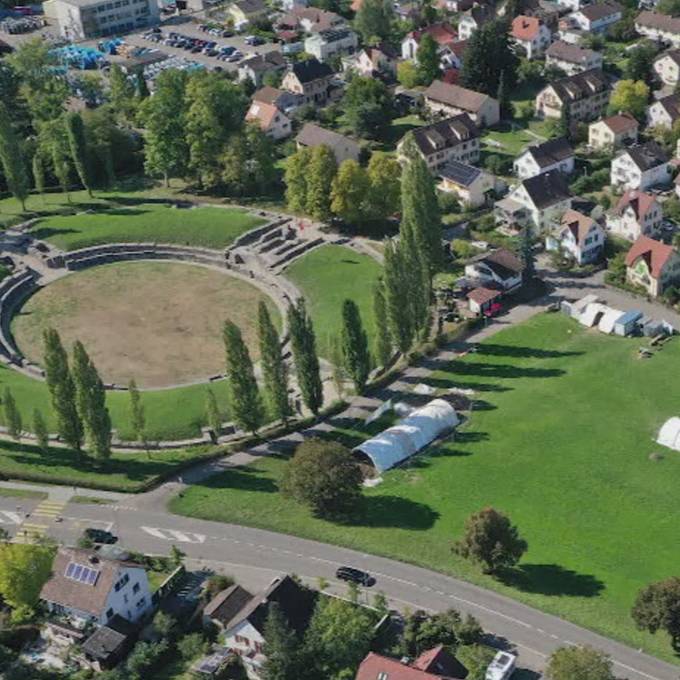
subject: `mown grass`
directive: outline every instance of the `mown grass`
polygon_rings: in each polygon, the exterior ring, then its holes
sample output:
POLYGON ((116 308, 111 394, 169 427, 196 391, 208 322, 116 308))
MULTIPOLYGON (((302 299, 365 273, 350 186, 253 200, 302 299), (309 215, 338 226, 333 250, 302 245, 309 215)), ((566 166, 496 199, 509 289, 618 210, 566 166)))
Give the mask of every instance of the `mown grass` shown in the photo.
POLYGON ((280 494, 277 487, 287 461, 279 458, 266 458, 247 468, 235 469, 193 487, 172 501, 171 509, 180 514, 262 527, 402 559, 467 579, 667 659, 674 660, 666 635, 651 636, 635 629, 629 611, 639 589, 650 582, 677 574, 677 521, 680 511, 680 454, 663 450, 663 460, 650 460, 651 452, 662 452, 652 439, 665 419, 679 413, 680 381, 670 379, 680 362, 680 341, 674 340, 648 361, 636 358, 641 339, 623 339, 585 330, 568 318, 545 314, 498 334, 479 346, 479 351, 456 361, 426 381, 443 389, 454 385, 475 390, 476 402, 471 419, 452 439, 412 460, 408 466, 385 474, 383 484, 368 490, 353 522, 340 525, 318 519, 280 494), (530 546, 519 567, 498 580, 482 575, 479 570, 450 552, 470 513, 491 505, 509 514, 530 546))
POLYGON ((304 293, 315 328, 318 348, 321 355, 328 357, 333 340, 338 337, 342 326, 341 312, 344 299, 351 299, 358 305, 370 343, 374 334, 374 321, 372 307, 372 297, 374 285, 380 275, 381 267, 372 257, 357 253, 343 246, 333 245, 325 245, 310 252, 292 263, 285 271, 285 275, 291 279, 304 293))
POLYGON ((0 496, 5 497, 11 497, 42 500, 48 497, 47 493, 30 489, 26 489, 5 487, 0 487, 0 496))

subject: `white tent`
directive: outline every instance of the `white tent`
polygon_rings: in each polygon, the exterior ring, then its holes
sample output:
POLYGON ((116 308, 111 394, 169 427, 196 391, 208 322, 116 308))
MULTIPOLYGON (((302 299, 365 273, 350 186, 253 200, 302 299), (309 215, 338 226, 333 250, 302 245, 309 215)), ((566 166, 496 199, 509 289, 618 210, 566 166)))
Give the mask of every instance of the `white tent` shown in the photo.
POLYGON ((579 318, 580 316, 589 304, 594 303, 598 301, 597 295, 593 294, 589 294, 571 304, 571 316, 574 318, 579 318))
POLYGON ((611 334, 614 330, 616 322, 624 315, 623 311, 607 307, 606 310, 600 320, 598 325, 598 329, 605 334, 611 334))
POLYGON ((372 462, 378 472, 382 472, 393 467, 425 447, 443 433, 453 428, 459 423, 459 419, 454 408, 446 401, 442 399, 434 399, 423 407, 413 411, 397 425, 391 427, 357 447, 353 450, 364 453, 372 462))
POLYGON ((596 325, 602 314, 606 311, 607 307, 600 303, 593 302, 588 304, 578 318, 579 322, 586 327, 592 327, 596 325))
POLYGON ((664 423, 659 432, 657 439, 657 443, 677 451, 680 451, 680 417, 672 417, 664 423))

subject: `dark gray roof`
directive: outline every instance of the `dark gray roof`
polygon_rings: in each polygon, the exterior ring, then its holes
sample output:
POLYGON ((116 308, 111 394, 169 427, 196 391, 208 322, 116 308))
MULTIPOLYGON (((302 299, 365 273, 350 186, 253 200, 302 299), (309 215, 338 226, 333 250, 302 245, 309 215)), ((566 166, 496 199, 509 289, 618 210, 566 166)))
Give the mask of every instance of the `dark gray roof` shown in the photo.
POLYGON ((335 152, 339 152, 340 155, 344 155, 346 149, 352 155, 358 157, 361 151, 360 145, 352 139, 334 131, 323 128, 313 123, 307 122, 297 135, 296 140, 300 145, 307 147, 314 147, 323 145, 328 147, 335 152))
POLYGON ((319 31, 318 35, 322 37, 324 41, 329 42, 334 42, 342 40, 350 36, 351 32, 349 29, 343 28, 333 29, 335 28, 330 28, 319 31))
POLYGON ((239 0, 233 4, 244 12, 244 14, 251 14, 266 11, 266 6, 263 0, 239 0))
POLYGON ((525 152, 529 152, 541 169, 568 159, 574 155, 574 150, 566 138, 562 137, 561 138, 553 139, 547 141, 527 148, 525 152))
POLYGON ((567 182, 563 174, 558 171, 554 170, 549 172, 540 174, 536 176, 523 180, 522 184, 536 207, 540 209, 547 207, 571 197, 567 182))
POLYGON ((474 258, 473 261, 478 262, 482 262, 500 278, 504 280, 512 278, 524 270, 524 265, 521 259, 509 250, 503 248, 499 248, 491 252, 480 255, 474 258))
POLYGON ((674 122, 676 120, 680 117, 680 95, 676 94, 672 94, 665 97, 660 98, 658 102, 668 114, 674 122))
POLYGON ((607 79, 601 69, 591 69, 586 71, 570 76, 556 80, 548 87, 552 86, 560 100, 574 102, 592 96, 597 93, 606 91, 610 88, 607 79))
POLYGON ((439 170, 439 176, 450 180, 461 186, 469 186, 479 177, 482 172, 479 168, 454 160, 449 160, 443 168, 439 170))
POLYGON ((585 17, 591 21, 596 21, 603 18, 617 13, 621 13, 623 10, 622 6, 615 2, 609 1, 605 2, 601 2, 586 6, 581 8, 580 11, 585 17))
POLYGON ((592 50, 588 49, 563 41, 556 41, 549 46, 545 55, 570 63, 577 64, 585 64, 598 53, 592 50))
POLYGON ((653 141, 650 141, 645 143, 632 146, 626 149, 625 153, 629 155, 635 164, 640 170, 645 171, 658 166, 668 161, 668 157, 659 144, 653 141))
POLYGON ((465 16, 473 19, 477 26, 479 26, 495 17, 495 8, 491 5, 481 5, 477 4, 462 14, 465 16))
POLYGON ((284 58, 280 51, 274 50, 263 54, 255 55, 243 61, 240 67, 249 68, 255 71, 266 71, 272 69, 278 69, 285 68, 286 63, 284 58))
POLYGON ((422 153, 428 155, 439 150, 450 148, 468 140, 479 137, 479 130, 470 117, 465 113, 429 125, 414 129, 412 133, 415 142, 422 153))
POLYGON ((203 614, 207 617, 218 621, 221 623, 228 623, 254 596, 237 584, 235 584, 219 593, 205 606, 203 614))
POLYGON ((86 640, 82 644, 82 651, 92 658, 99 660, 106 660, 120 649, 136 631, 135 626, 119 615, 115 615, 107 624, 99 628, 86 640))
POLYGON ((312 58, 303 61, 297 62, 292 65, 292 71, 301 84, 323 78, 327 78, 333 75, 333 71, 328 64, 320 62, 316 58, 312 58))

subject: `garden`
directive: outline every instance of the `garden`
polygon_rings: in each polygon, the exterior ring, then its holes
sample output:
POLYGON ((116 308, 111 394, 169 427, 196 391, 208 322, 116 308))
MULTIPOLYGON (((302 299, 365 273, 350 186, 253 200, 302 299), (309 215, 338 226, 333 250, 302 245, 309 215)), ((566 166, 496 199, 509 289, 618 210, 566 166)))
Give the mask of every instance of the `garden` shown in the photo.
MULTIPOLYGON (((248 467, 231 470, 193 487, 172 502, 171 509, 180 514, 256 526, 338 544, 409 561, 467 579, 667 659, 672 659, 668 638, 659 632, 655 637, 636 630, 629 613, 639 588, 675 574, 677 531, 674 519, 680 511, 677 489, 680 472, 680 458, 652 443, 661 422, 678 411, 680 384, 668 378, 680 361, 680 344, 672 341, 646 362, 638 358, 639 339, 621 339, 586 330, 559 314, 543 314, 494 336, 471 353, 434 374, 427 382, 440 389, 458 387, 475 390, 475 403, 470 419, 453 438, 386 475, 379 486, 366 490, 352 522, 338 523, 318 519, 277 491, 287 461, 283 458, 267 457, 248 467), (519 566, 494 579, 450 551, 470 514, 490 505, 508 514, 530 546, 519 566)), ((359 423, 334 436, 353 446, 372 434, 359 423)))

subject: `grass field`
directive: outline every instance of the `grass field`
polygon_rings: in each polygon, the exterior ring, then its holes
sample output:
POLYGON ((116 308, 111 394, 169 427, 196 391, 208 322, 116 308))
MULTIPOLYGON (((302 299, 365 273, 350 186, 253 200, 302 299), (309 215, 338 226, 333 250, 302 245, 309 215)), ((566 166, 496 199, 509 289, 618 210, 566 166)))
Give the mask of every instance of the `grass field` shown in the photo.
POLYGON ((157 242, 216 248, 226 247, 239 235, 263 223, 261 219, 242 210, 233 208, 204 207, 189 209, 178 209, 162 204, 143 204, 132 207, 98 207, 96 213, 48 217, 36 224, 31 233, 37 238, 46 240, 65 250, 72 250, 112 242, 157 242))
MULTIPOLYGON (((263 527, 395 557, 460 576, 670 660, 671 648, 665 635, 651 636, 636 630, 628 613, 638 589, 652 581, 677 574, 677 518, 680 512, 680 454, 665 451, 663 460, 650 460, 650 454, 661 450, 652 440, 662 422, 680 410, 680 381, 670 379, 680 364, 680 341, 674 340, 649 361, 636 358, 640 339, 627 340, 586 331, 562 315, 543 315, 497 334, 469 355, 436 374, 428 382, 443 389, 454 385, 475 390, 477 402, 471 420, 447 443, 413 460, 408 467, 388 473, 381 485, 367 491, 354 523, 342 525, 319 520, 278 494, 278 483, 286 462, 269 457, 246 469, 235 469, 192 488, 171 503, 172 510, 182 514, 263 527), (452 543, 461 534, 466 516, 490 504, 508 513, 530 545, 519 568, 500 581, 489 578, 451 552, 452 543)), ((350 444, 366 434, 360 432, 345 434, 350 444)))
POLYGON ((36 447, 4 441, 0 444, 0 475, 9 478, 30 478, 31 481, 58 484, 89 486, 116 491, 133 492, 140 490, 145 484, 160 476, 168 474, 182 464, 208 455, 209 449, 204 447, 143 453, 113 453, 110 459, 99 468, 88 458, 66 449, 58 448, 51 448, 45 454, 36 447))
POLYGON ((274 318, 278 320, 278 311, 273 301, 253 285, 219 271, 187 264, 164 262, 122 262, 93 268, 67 276, 49 285, 30 298, 13 320, 12 330, 19 347, 28 358, 41 365, 43 354, 43 329, 55 327, 68 347, 77 339, 82 341, 106 382, 125 384, 133 377, 141 387, 160 387, 204 379, 224 371, 223 323, 228 317, 240 327, 253 355, 257 359, 256 319, 259 301, 266 301, 274 318))
POLYGON ((373 287, 380 274, 381 266, 370 256, 359 254, 344 246, 324 245, 293 262, 285 271, 285 275, 293 281, 304 293, 315 328, 319 352, 328 358, 329 349, 333 338, 338 337, 341 329, 341 311, 344 300, 348 298, 357 303, 370 343, 374 332, 372 305, 372 295, 373 287))

